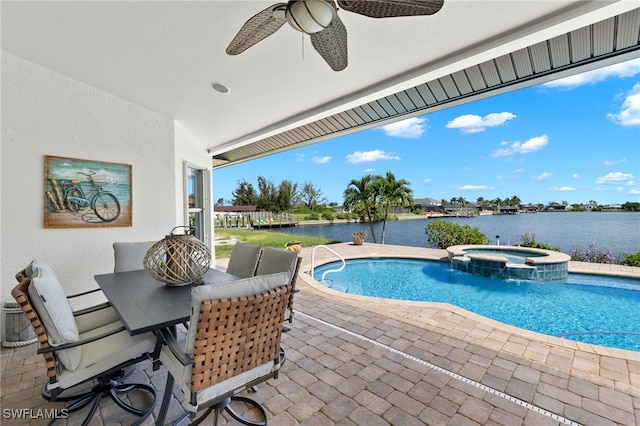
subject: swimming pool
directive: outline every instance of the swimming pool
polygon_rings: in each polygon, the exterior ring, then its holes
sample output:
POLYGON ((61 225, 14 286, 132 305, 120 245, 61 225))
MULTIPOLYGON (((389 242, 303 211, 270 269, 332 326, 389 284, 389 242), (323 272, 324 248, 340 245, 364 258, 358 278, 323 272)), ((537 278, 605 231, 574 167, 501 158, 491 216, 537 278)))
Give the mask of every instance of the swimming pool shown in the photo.
MULTIPOLYGON (((550 282, 493 279, 469 274, 451 269, 448 263, 428 260, 384 258, 349 259, 344 271, 327 274, 323 284, 332 289, 348 293, 393 299, 449 303, 503 323, 553 336, 594 344, 636 351, 640 351, 640 283, 639 279, 577 274, 570 274, 566 280, 550 282)), ((339 263, 330 263, 315 268, 314 275, 318 281, 325 271, 338 268, 339 263)))

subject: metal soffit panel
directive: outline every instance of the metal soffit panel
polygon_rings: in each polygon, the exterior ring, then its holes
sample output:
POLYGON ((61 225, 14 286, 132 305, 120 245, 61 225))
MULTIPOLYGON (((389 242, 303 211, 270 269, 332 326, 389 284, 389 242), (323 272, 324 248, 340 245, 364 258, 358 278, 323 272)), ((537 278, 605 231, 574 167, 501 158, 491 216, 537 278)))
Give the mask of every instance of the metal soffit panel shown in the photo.
POLYGON ((499 90, 505 91, 533 84, 540 79, 560 72, 580 68, 598 61, 640 50, 640 8, 625 13, 491 60, 396 93, 306 124, 301 126, 213 156, 214 168, 239 162, 334 137, 351 132, 434 111, 459 102, 469 101, 499 90))

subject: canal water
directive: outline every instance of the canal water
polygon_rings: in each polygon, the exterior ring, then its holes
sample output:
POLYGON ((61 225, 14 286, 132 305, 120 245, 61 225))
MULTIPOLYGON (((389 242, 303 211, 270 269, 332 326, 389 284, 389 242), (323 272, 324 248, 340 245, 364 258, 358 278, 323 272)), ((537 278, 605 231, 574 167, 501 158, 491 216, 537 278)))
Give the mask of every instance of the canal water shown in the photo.
MULTIPOLYGON (((559 249, 569 255, 573 249, 577 248, 583 251, 592 246, 602 252, 609 252, 613 255, 626 254, 640 252, 640 212, 541 212, 531 214, 477 216, 470 218, 438 218, 459 224, 478 228, 495 244, 496 236, 500 236, 500 244, 513 245, 519 243, 523 234, 533 235, 536 241, 559 249)), ((389 244, 422 247, 428 247, 425 229, 428 222, 436 219, 419 219, 387 221, 385 243, 389 244)), ((278 229, 279 232, 320 236, 343 242, 351 242, 351 233, 357 231, 368 231, 366 242, 373 242, 369 225, 365 223, 350 223, 348 224, 318 225, 278 229)), ((380 242, 382 223, 374 223, 374 231, 378 242, 380 242)))

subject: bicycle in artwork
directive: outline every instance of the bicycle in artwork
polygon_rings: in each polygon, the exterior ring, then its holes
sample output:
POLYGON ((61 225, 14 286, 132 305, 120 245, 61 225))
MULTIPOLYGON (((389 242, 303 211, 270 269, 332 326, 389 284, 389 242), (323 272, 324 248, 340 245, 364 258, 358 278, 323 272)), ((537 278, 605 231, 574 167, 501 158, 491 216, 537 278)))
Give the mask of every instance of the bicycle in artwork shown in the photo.
POLYGON ((98 162, 47 156, 47 169, 45 197, 46 201, 45 222, 45 227, 77 227, 100 226, 130 226, 130 166, 121 164, 98 162))
POLYGON ((83 220, 87 222, 96 222, 96 219, 106 222, 110 222, 118 218, 121 212, 121 207, 117 197, 104 189, 104 175, 96 177, 96 171, 90 171, 86 173, 82 172, 77 172, 87 177, 84 179, 75 180, 71 181, 72 186, 66 189, 63 199, 66 207, 69 211, 76 212, 91 210, 82 214, 83 220), (87 183, 85 186, 86 190, 83 190, 83 183, 87 183), (89 196, 84 196, 86 191, 89 196))

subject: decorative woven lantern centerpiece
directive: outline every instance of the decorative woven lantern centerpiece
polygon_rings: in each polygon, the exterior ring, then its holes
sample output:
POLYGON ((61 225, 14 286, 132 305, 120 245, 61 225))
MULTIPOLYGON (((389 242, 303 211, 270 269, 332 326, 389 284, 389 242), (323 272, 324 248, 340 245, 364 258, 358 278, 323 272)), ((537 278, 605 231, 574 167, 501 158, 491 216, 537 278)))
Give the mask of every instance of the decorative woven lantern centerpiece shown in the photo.
POLYGON ((143 263, 148 274, 155 279, 164 282, 170 286, 179 286, 201 281, 202 277, 208 270, 211 264, 211 254, 207 246, 194 236, 186 234, 173 234, 177 228, 190 228, 187 226, 177 226, 164 239, 157 242, 149 249, 145 255, 143 263))

